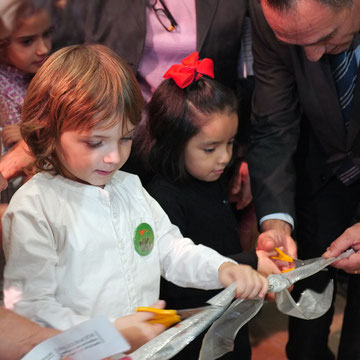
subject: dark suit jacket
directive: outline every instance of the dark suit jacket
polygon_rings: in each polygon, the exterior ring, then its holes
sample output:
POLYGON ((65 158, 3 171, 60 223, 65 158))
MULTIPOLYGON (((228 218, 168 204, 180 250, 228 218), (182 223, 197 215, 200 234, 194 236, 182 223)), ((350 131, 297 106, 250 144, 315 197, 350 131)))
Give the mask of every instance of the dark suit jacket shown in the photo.
MULTIPOLYGON (((311 196, 325 185, 347 156, 351 157, 354 163, 360 165, 360 68, 358 74, 349 127, 346 133, 336 90, 327 55, 317 62, 309 62, 302 47, 291 45, 284 45, 277 41, 263 14, 258 0, 250 0, 250 11, 253 27, 253 41, 254 63, 256 82, 253 103, 252 134, 249 155, 250 172, 252 180, 252 189, 256 204, 258 218, 277 212, 286 212, 295 217, 295 197, 296 185, 298 197, 311 196)), ((359 35, 354 41, 359 42, 359 35)))
MULTIPOLYGON (((233 88, 235 87, 238 62, 240 49, 243 20, 247 10, 247 2, 243 0, 196 0, 197 26, 197 48, 201 58, 208 57, 215 61, 215 77, 223 83, 233 88)), ((126 60, 136 75, 144 47, 146 30, 146 21, 145 0, 86 0, 85 38, 86 42, 97 42, 109 46, 126 60)), ((78 0, 73 3, 82 1, 78 0)))

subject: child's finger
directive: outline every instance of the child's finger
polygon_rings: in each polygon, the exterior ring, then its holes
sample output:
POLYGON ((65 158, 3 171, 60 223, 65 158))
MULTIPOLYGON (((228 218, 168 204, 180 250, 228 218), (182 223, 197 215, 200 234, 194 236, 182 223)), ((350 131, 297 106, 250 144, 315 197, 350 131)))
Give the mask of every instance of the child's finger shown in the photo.
POLYGON ((262 283, 262 288, 258 295, 260 298, 264 298, 266 295, 268 291, 269 285, 269 283, 267 279, 265 278, 263 278, 262 283))
POLYGON ((166 302, 163 300, 158 300, 157 302, 150 306, 152 307, 160 309, 164 309, 166 306, 166 302))

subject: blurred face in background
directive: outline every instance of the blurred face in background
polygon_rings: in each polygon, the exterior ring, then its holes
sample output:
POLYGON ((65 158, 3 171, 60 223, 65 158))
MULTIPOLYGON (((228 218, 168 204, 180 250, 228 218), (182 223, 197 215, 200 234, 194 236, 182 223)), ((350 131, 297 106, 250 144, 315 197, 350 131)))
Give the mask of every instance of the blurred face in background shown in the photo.
POLYGON ((52 42, 51 38, 53 29, 51 22, 50 16, 46 10, 40 10, 26 17, 19 20, 17 25, 9 38, 9 42, 4 49, 4 58, 6 63, 15 67, 25 72, 35 74, 51 50, 52 42))

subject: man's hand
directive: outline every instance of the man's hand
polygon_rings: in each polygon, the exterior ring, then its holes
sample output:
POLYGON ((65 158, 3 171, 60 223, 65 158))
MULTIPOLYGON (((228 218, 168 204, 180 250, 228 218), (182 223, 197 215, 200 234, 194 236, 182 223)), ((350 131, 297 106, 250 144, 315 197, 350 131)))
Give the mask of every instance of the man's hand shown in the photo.
POLYGON ((229 262, 224 262, 219 268, 219 279, 222 284, 226 287, 235 282, 237 283, 237 287, 235 296, 239 297, 244 299, 261 298, 265 297, 268 289, 268 281, 259 273, 247 265, 239 265, 229 262))
MULTIPOLYGON (((267 252, 271 256, 276 256, 277 254, 274 247, 277 247, 293 258, 297 258, 297 247, 295 242, 291 236, 291 225, 284 221, 280 220, 267 220, 262 223, 261 227, 263 232, 259 236, 257 244, 257 251, 261 250, 267 252)), ((278 260, 274 260, 275 263, 280 270, 284 270, 289 268, 290 264, 278 260)))
MULTIPOLYGON (((139 312, 127 316, 119 317, 115 322, 115 326, 119 332, 123 335, 130 345, 131 347, 129 353, 133 352, 138 348, 143 345, 150 340, 158 335, 166 329, 165 325, 159 324, 151 324, 146 321, 153 319, 154 314, 150 312, 139 312)), ((161 309, 165 308, 165 301, 159 301, 151 307, 161 308, 161 309)))
POLYGON ((291 225, 284 221, 280 220, 267 220, 262 223, 261 228, 262 232, 258 239, 257 250, 262 250, 274 253, 272 254, 276 256, 275 247, 278 247, 291 257, 296 258, 297 256, 297 247, 294 240, 291 236, 291 225))
POLYGON ((271 274, 281 274, 281 271, 276 264, 270 257, 270 253, 262 250, 257 250, 256 252, 258 259, 258 265, 257 269, 259 273, 266 277, 271 274))
POLYGON ((341 236, 340 236, 334 241, 323 255, 326 258, 336 257, 346 250, 351 247, 358 252, 345 259, 343 259, 333 263, 332 266, 343 270, 349 273, 355 274, 360 273, 360 222, 348 228, 341 236))

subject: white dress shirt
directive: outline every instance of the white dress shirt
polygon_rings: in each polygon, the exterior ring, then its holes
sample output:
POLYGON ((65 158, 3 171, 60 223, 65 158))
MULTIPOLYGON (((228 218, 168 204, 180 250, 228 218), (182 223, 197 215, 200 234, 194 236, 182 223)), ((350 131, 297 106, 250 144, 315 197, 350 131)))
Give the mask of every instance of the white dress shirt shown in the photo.
POLYGON ((104 189, 95 186, 78 183, 58 175, 52 176, 46 173, 39 173, 20 188, 13 198, 3 218, 3 245, 7 262, 5 270, 5 304, 8 308, 13 305, 16 312, 40 324, 63 330, 98 315, 105 315, 111 320, 133 312, 137 306, 149 306, 158 299, 160 275, 180 286, 208 289, 221 288, 218 278, 218 268, 224 262, 231 260, 202 245, 195 246, 189 238, 183 238, 178 228, 171 224, 167 216, 160 206, 143 188, 137 176, 118 171, 104 189), (135 250, 134 241, 135 230, 140 223, 148 223, 154 231, 154 247, 149 255, 142 256, 135 250))

